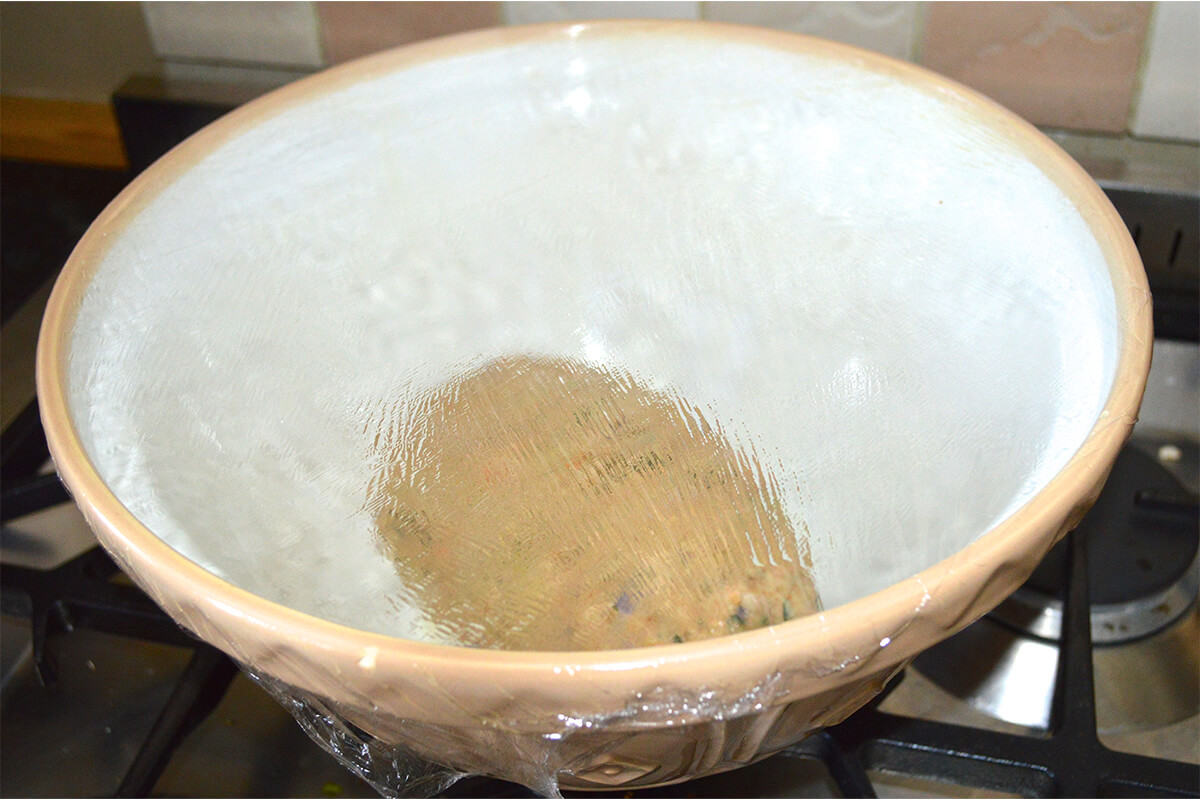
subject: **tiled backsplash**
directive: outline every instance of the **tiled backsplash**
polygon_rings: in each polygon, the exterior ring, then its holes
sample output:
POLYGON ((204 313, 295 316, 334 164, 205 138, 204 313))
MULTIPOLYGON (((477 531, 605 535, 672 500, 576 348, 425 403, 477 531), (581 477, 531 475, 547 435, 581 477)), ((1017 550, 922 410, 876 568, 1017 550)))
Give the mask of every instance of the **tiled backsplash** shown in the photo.
POLYGON ((1200 3, 889 2, 502 2, 434 3, 344 2, 142 3, 155 49, 165 63, 182 62, 188 71, 225 66, 261 74, 264 67, 318 68, 424 38, 497 25, 596 18, 697 18, 771 27, 828 38, 920 63, 985 93, 1038 125, 1070 129, 1200 141, 1200 3))
MULTIPOLYGON (((764 26, 833 39, 922 64, 981 91, 1041 126, 1111 134, 1130 133, 1140 137, 1200 141, 1200 3, 1194 2, 980 2, 697 2, 681 0, 645 2, 141 2, 145 26, 129 26, 128 34, 151 46, 165 74, 176 77, 272 84, 383 49, 426 38, 492 26, 597 18, 695 18, 764 26)), ((5 93, 20 94, 26 81, 5 59, 5 93)))
POLYGON ((897 58, 910 60, 914 58, 919 37, 919 20, 922 4, 911 2, 709 2, 703 4, 704 18, 710 20, 770 27, 834 40, 882 53, 897 58))
POLYGON ((332 65, 392 47, 427 38, 503 24, 501 4, 494 2, 347 2, 316 2, 326 63, 332 65))
POLYGON ((941 2, 930 4, 922 51, 922 63, 938 72, 977 89, 1036 124, 1118 133, 1126 129, 1151 5, 1137 2, 1077 3, 1016 2, 1002 3, 941 2))
POLYGON ((632 0, 625 2, 578 0, 567 2, 555 2, 551 0, 529 0, 531 1, 504 2, 504 19, 510 24, 525 24, 555 21, 622 18, 626 19, 649 18, 674 19, 700 19, 702 3, 685 0, 662 0, 658 1, 632 0))
POLYGON ((239 66, 283 66, 319 68, 324 65, 316 13, 312 2, 142 2, 142 8, 155 52, 164 60, 239 66))

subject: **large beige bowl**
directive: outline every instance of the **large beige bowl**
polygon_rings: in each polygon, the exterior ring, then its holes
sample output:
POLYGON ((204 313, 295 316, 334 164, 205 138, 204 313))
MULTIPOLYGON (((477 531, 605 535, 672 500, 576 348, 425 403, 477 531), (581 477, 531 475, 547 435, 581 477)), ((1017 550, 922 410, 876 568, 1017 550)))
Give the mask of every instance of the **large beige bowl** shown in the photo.
POLYGON ((1151 354, 1150 299, 1135 247, 1103 193, 1073 161, 1027 123, 969 90, 908 64, 811 38, 718 24, 639 22, 496 29, 402 48, 331 70, 263 97, 192 137, 137 179, 97 220, 71 257, 50 301, 38 352, 38 389, 49 443, 60 472, 106 548, 139 585, 187 629, 386 743, 397 743, 454 768, 519 780, 541 789, 665 783, 750 763, 850 714, 916 654, 975 620, 1011 592, 1092 503, 1136 416, 1151 354), (453 647, 423 615, 374 541, 371 509, 362 507, 385 439, 418 399, 456 370, 511 352, 559 355, 631 371, 654 388, 684 396, 770 469, 781 501, 811 554, 824 613, 725 638, 623 652, 510 652, 453 647))

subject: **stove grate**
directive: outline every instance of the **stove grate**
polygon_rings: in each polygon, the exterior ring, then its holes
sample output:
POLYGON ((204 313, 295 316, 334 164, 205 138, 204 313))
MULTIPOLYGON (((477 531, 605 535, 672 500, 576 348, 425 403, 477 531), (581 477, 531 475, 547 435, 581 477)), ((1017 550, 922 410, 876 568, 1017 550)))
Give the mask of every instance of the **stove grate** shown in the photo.
MULTIPOLYGON (((1086 561, 1086 538, 1071 534, 1065 566, 1064 625, 1050 731, 1047 737, 1015 735, 893 715, 878 710, 879 701, 904 677, 900 674, 876 701, 833 728, 815 734, 774 757, 814 760, 824 765, 839 791, 846 797, 876 797, 868 769, 1038 797, 1200 796, 1200 766, 1113 751, 1099 741, 1096 723, 1086 561)), ((237 669, 227 656, 183 631, 136 587, 119 581, 119 569, 98 546, 49 571, 0 564, 3 612, 28 616, 32 622, 34 662, 43 684, 52 685, 57 677, 49 642, 80 627, 194 649, 193 657, 116 791, 118 797, 148 796, 178 747, 191 731, 218 705, 237 669)), ((56 479, 28 476, 5 484, 1 498, 6 520, 63 502, 66 493, 55 489, 56 479)), ((532 796, 526 788, 487 778, 475 778, 449 787, 444 796, 532 796)))
POLYGON ((1065 578, 1064 627, 1048 737, 1026 736, 894 716, 869 707, 830 731, 837 743, 859 769, 877 769, 1035 797, 1188 796, 1200 795, 1200 766, 1114 751, 1102 745, 1097 734, 1086 563, 1086 537, 1070 534, 1065 578))

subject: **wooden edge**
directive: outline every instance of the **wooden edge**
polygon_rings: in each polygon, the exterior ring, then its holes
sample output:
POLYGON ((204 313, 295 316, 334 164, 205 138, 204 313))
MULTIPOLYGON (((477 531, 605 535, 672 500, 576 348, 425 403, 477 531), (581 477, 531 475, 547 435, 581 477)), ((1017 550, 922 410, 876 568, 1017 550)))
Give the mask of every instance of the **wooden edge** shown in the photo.
POLYGON ((128 161, 115 114, 110 104, 10 96, 0 96, 0 157, 102 168, 127 169, 128 161))

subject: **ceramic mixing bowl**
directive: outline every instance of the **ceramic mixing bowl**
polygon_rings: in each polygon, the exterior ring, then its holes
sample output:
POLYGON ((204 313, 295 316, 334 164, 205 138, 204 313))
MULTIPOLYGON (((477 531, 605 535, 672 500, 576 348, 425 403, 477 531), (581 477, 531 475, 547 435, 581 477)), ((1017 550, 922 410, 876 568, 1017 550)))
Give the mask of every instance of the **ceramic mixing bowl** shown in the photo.
POLYGON ((37 383, 48 440, 60 473, 113 558, 179 623, 320 713, 457 770, 506 777, 534 786, 625 787, 671 782, 750 763, 850 714, 916 654, 975 620, 1012 591, 1092 503, 1138 412, 1152 345, 1148 289, 1133 242, 1095 182, 1035 128, 977 94, 920 68, 849 47, 784 33, 703 23, 615 22, 491 30, 404 47, 318 74, 254 101, 187 140, 139 177, 90 227, 57 283, 41 333, 37 383), (528 652, 459 647, 422 612, 379 547, 368 498, 383 444, 421 410, 420 399, 456 372, 515 352, 560 356, 629 372, 653 390, 685 398, 763 465, 809 559, 824 611, 778 625, 702 641, 617 651, 528 652))

